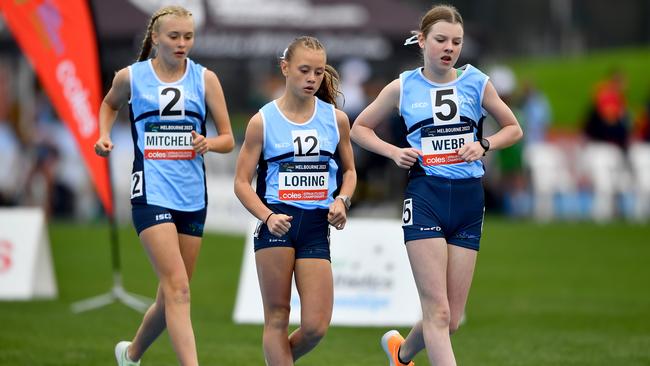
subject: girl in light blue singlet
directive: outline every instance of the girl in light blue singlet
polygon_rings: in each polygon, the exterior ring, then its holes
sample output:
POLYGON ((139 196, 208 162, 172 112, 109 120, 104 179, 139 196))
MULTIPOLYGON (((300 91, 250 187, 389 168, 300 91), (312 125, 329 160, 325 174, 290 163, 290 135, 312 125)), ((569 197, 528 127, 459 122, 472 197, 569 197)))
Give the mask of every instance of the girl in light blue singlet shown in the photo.
POLYGON ((115 75, 112 86, 104 99, 99 112, 100 136, 95 145, 96 154, 107 157, 113 148, 110 131, 119 109, 128 101, 135 155, 131 179, 132 216, 135 228, 159 278, 156 300, 148 309, 132 341, 121 341, 114 348, 118 366, 139 365, 144 352, 166 328, 180 364, 194 366, 199 365, 190 315, 189 284, 200 248, 206 214, 207 197, 203 154, 209 152, 228 153, 234 148, 234 142, 223 92, 216 74, 193 62, 187 57, 194 43, 194 25, 191 13, 180 6, 168 6, 159 10, 151 16, 138 62, 121 70, 115 75), (206 109, 210 111, 218 133, 217 137, 205 137, 206 109), (156 56, 149 59, 150 51, 156 47, 156 56))
POLYGON ((345 226, 350 202, 356 183, 356 176, 349 134, 349 120, 343 112, 335 108, 338 91, 338 73, 327 64, 325 51, 321 43, 313 37, 299 37, 291 43, 281 59, 281 70, 286 79, 285 93, 278 99, 267 104, 250 120, 237 163, 235 182, 235 193, 245 207, 260 220, 255 235, 255 257, 263 302, 265 323, 263 341, 266 365, 289 365, 315 347, 328 329, 333 307, 333 281, 330 261, 329 240, 329 224, 341 231, 345 226), (291 335, 287 335, 292 280, 294 276, 300 296, 301 312, 301 325, 291 335), (257 171, 257 193, 253 188, 251 182, 257 171))
POLYGON ((404 240, 420 298, 423 319, 414 326, 405 340, 395 329, 388 332, 382 337, 381 343, 391 366, 413 365, 412 358, 425 347, 429 364, 441 366, 457 365, 449 336, 457 329, 465 308, 476 260, 483 223, 484 201, 481 179, 484 172, 481 157, 489 150, 505 148, 522 138, 522 131, 512 111, 500 98, 486 75, 471 65, 455 68, 463 43, 463 18, 453 6, 436 5, 425 14, 415 35, 407 40, 406 44, 417 43, 423 52, 424 66, 404 72, 382 90, 376 99, 357 117, 351 132, 352 139, 366 149, 391 159, 401 168, 409 169, 409 182, 404 196, 403 221, 404 240), (399 148, 380 139, 373 130, 387 119, 395 109, 400 115, 406 131, 409 148, 399 148), (487 113, 491 114, 500 125, 500 130, 491 136, 482 136, 482 120, 487 113))

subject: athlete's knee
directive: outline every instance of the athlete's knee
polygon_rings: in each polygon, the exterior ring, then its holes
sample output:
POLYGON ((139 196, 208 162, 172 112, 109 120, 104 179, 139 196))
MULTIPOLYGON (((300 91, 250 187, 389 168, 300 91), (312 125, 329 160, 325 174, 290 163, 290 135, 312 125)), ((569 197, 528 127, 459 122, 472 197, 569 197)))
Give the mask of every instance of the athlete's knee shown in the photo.
POLYGON ((265 321, 265 327, 279 329, 285 329, 288 327, 289 319, 290 307, 287 303, 287 305, 278 305, 270 306, 266 312, 265 321))
POLYGON ((446 304, 439 304, 436 306, 434 306, 424 311, 423 312, 423 322, 431 324, 437 328, 443 328, 450 327, 451 331, 451 319, 449 306, 446 304))
POLYGON ((315 344, 319 342, 326 334, 330 324, 326 321, 315 321, 313 322, 307 322, 301 325, 301 330, 305 339, 308 343, 315 344))
POLYGON ((161 281, 162 285, 164 301, 166 303, 190 303, 190 289, 188 277, 184 274, 175 275, 161 281))

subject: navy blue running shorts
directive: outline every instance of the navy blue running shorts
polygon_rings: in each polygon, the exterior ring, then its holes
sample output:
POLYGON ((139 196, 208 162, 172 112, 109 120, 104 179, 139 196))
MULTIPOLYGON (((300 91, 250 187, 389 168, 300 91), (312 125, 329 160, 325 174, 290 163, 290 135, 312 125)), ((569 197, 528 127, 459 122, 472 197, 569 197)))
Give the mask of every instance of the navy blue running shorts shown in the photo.
POLYGON ((481 237, 484 214, 484 192, 480 178, 454 179, 432 176, 418 176, 410 180, 406 189, 404 199, 402 223, 405 243, 414 240, 430 238, 445 238, 448 244, 460 246, 478 251, 481 237))
POLYGON ((184 234, 193 236, 202 237, 206 218, 207 211, 205 208, 197 211, 188 212, 175 210, 153 205, 143 204, 132 204, 132 220, 138 236, 144 230, 152 226, 169 222, 174 223, 179 234, 184 234))
POLYGON ((254 235, 254 250, 257 251, 261 249, 272 247, 290 247, 295 249, 295 259, 306 258, 321 258, 331 261, 330 252, 330 239, 329 224, 327 218, 329 209, 304 209, 284 204, 270 204, 269 207, 274 213, 283 214, 293 217, 290 228, 287 234, 279 238, 270 233, 267 226, 263 222, 259 222, 254 235))

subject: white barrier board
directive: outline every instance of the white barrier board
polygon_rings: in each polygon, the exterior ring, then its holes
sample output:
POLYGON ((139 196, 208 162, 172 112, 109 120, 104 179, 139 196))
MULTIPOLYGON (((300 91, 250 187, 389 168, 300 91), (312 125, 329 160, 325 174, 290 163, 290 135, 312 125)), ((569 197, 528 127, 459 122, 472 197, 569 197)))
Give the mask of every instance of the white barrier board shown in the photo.
MULTIPOLYGON (((400 220, 350 218, 344 230, 331 230, 331 251, 334 282, 334 306, 331 324, 336 325, 361 326, 411 326, 421 318, 420 304, 404 244, 400 220)), ((263 310, 254 259, 253 244, 253 232, 257 222, 252 222, 248 230, 233 320, 238 323, 263 323, 263 310)), ((297 324, 300 320, 300 306, 298 294, 294 282, 292 292, 290 323, 297 324)))
POLYGON ((39 208, 0 208, 0 300, 27 300, 35 298, 55 298, 57 294, 57 288, 51 255, 49 239, 43 211, 39 208))
POLYGON ((208 196, 207 215, 205 225, 205 231, 234 234, 246 234, 251 216, 235 195, 233 185, 233 176, 222 176, 216 175, 207 177, 207 190, 208 196))

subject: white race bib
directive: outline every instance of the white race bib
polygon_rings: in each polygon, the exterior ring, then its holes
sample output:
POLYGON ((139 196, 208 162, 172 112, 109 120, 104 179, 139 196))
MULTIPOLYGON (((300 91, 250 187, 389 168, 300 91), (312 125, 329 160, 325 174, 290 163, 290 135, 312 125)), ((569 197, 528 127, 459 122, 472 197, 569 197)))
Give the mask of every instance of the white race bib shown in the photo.
POLYGON ((194 130, 194 126, 191 122, 171 123, 145 122, 144 145, 144 158, 151 160, 190 160, 194 158, 196 154, 192 146, 192 138, 191 131, 194 130))
POLYGON ((327 199, 328 195, 328 187, 329 169, 327 161, 319 163, 280 163, 278 197, 279 201, 319 201, 327 199))
POLYGON ((474 137, 473 126, 469 123, 460 122, 460 106, 456 86, 447 86, 449 87, 434 88, 430 89, 433 120, 433 126, 421 127, 421 143, 423 154, 423 166, 430 166, 454 164, 463 162, 462 158, 458 155, 457 151, 466 143, 473 141, 474 137))
POLYGON ((445 127, 428 126, 421 128, 421 143, 423 154, 423 165, 428 166, 455 164, 463 162, 462 158, 458 155, 457 150, 461 148, 464 144, 473 141, 474 135, 472 126, 468 123, 445 127))

